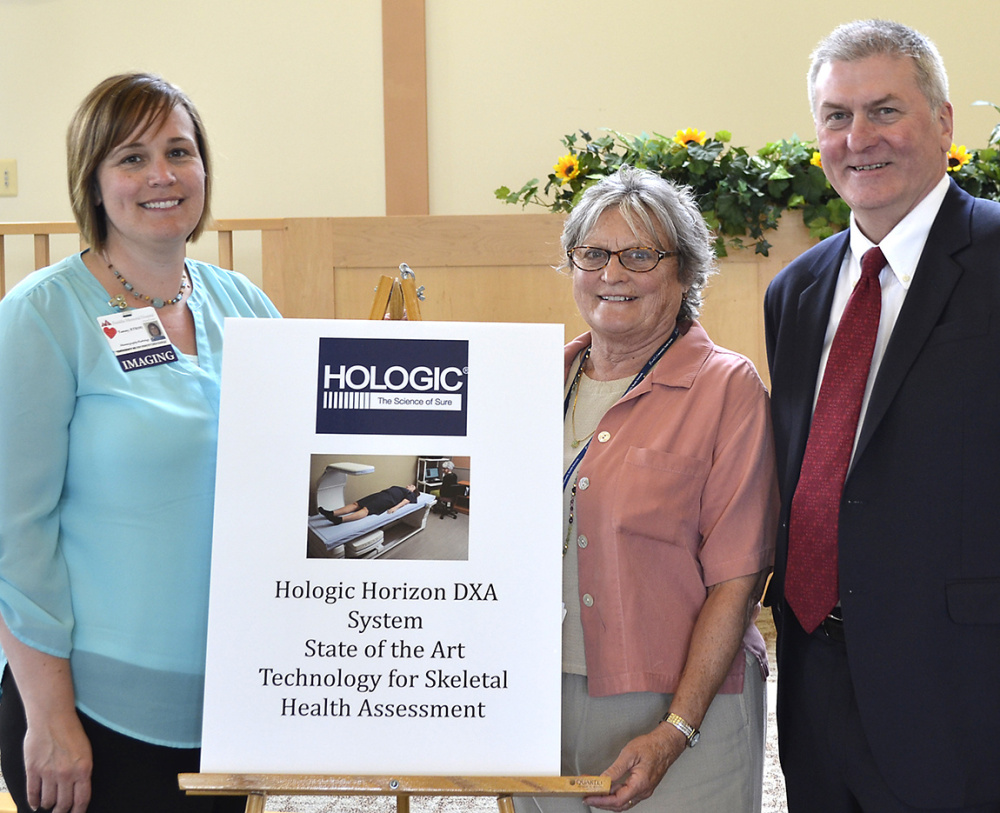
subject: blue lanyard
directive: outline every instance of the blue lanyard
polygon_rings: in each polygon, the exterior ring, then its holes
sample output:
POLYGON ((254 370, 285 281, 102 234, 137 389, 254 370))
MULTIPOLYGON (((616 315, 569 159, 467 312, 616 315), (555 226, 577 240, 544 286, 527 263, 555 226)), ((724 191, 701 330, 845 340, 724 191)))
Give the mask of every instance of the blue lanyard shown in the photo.
MULTIPOLYGON (((623 398, 637 386, 644 379, 679 336, 679 328, 675 327, 674 331, 662 345, 655 351, 629 385, 621 397, 623 398)), ((585 444, 564 474, 563 483, 564 492, 569 484, 577 468, 585 455, 593 436, 585 444)), ((570 399, 575 388, 579 386, 580 379, 583 374, 583 369, 590 351, 589 346, 582 359, 573 383, 564 400, 564 421, 569 409, 570 399)))

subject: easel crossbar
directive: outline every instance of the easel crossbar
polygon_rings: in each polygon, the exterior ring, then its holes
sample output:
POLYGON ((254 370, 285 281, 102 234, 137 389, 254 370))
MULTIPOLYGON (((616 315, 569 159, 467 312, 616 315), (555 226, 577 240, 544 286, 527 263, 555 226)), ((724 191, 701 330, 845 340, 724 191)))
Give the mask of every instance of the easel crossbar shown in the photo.
POLYGON ((468 777, 414 776, 301 775, 297 774, 221 774, 189 773, 179 775, 179 788, 193 795, 420 795, 443 796, 491 796, 522 795, 543 796, 604 794, 610 791, 610 778, 601 776, 547 777, 473 776, 468 777))

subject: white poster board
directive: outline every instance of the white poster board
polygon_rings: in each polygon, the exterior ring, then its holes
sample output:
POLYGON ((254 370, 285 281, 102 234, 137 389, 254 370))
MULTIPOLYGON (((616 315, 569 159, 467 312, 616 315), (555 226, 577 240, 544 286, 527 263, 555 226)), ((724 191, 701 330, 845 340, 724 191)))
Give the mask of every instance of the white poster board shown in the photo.
POLYGON ((201 771, 211 773, 265 773, 558 775, 560 724, 562 326, 329 320, 229 320, 226 324, 201 771), (453 460, 460 482, 450 503, 456 516, 439 514, 427 495, 395 512, 334 524, 317 512, 317 473, 345 469, 344 503, 386 487, 390 472, 428 492, 442 478, 441 460, 453 460), (332 535, 374 519, 388 522, 357 541, 341 542, 332 535))

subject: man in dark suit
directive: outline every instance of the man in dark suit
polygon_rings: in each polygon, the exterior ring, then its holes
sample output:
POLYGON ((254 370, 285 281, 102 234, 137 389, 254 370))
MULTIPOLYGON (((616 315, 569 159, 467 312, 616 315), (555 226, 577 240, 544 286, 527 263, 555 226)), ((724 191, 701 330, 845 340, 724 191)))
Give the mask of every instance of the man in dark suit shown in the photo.
POLYGON ((932 42, 895 22, 863 21, 838 27, 814 52, 809 87, 824 172, 853 211, 849 231, 827 239, 792 262, 771 284, 764 302, 782 513, 774 577, 768 595, 778 630, 778 721, 780 752, 791 813, 834 811, 1000 811, 1000 205, 968 196, 946 177, 953 117, 943 64, 932 42), (851 300, 856 281, 876 279, 870 342, 860 351, 856 340, 869 332, 851 300), (847 435, 841 474, 830 475, 837 444, 828 440, 836 431, 847 435), (861 369, 856 407, 841 380, 861 369), (873 246, 882 249, 874 270, 862 272, 862 258, 873 246))

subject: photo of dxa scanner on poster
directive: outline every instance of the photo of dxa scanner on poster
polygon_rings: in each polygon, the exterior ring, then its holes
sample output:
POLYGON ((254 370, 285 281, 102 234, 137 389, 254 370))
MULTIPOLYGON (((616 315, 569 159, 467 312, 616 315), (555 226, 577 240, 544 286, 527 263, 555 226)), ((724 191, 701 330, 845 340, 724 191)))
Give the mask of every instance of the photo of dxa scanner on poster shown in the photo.
POLYGON ((470 458, 461 456, 347 455, 313 454, 310 463, 310 487, 307 558, 358 559, 468 560, 471 480, 470 458))

